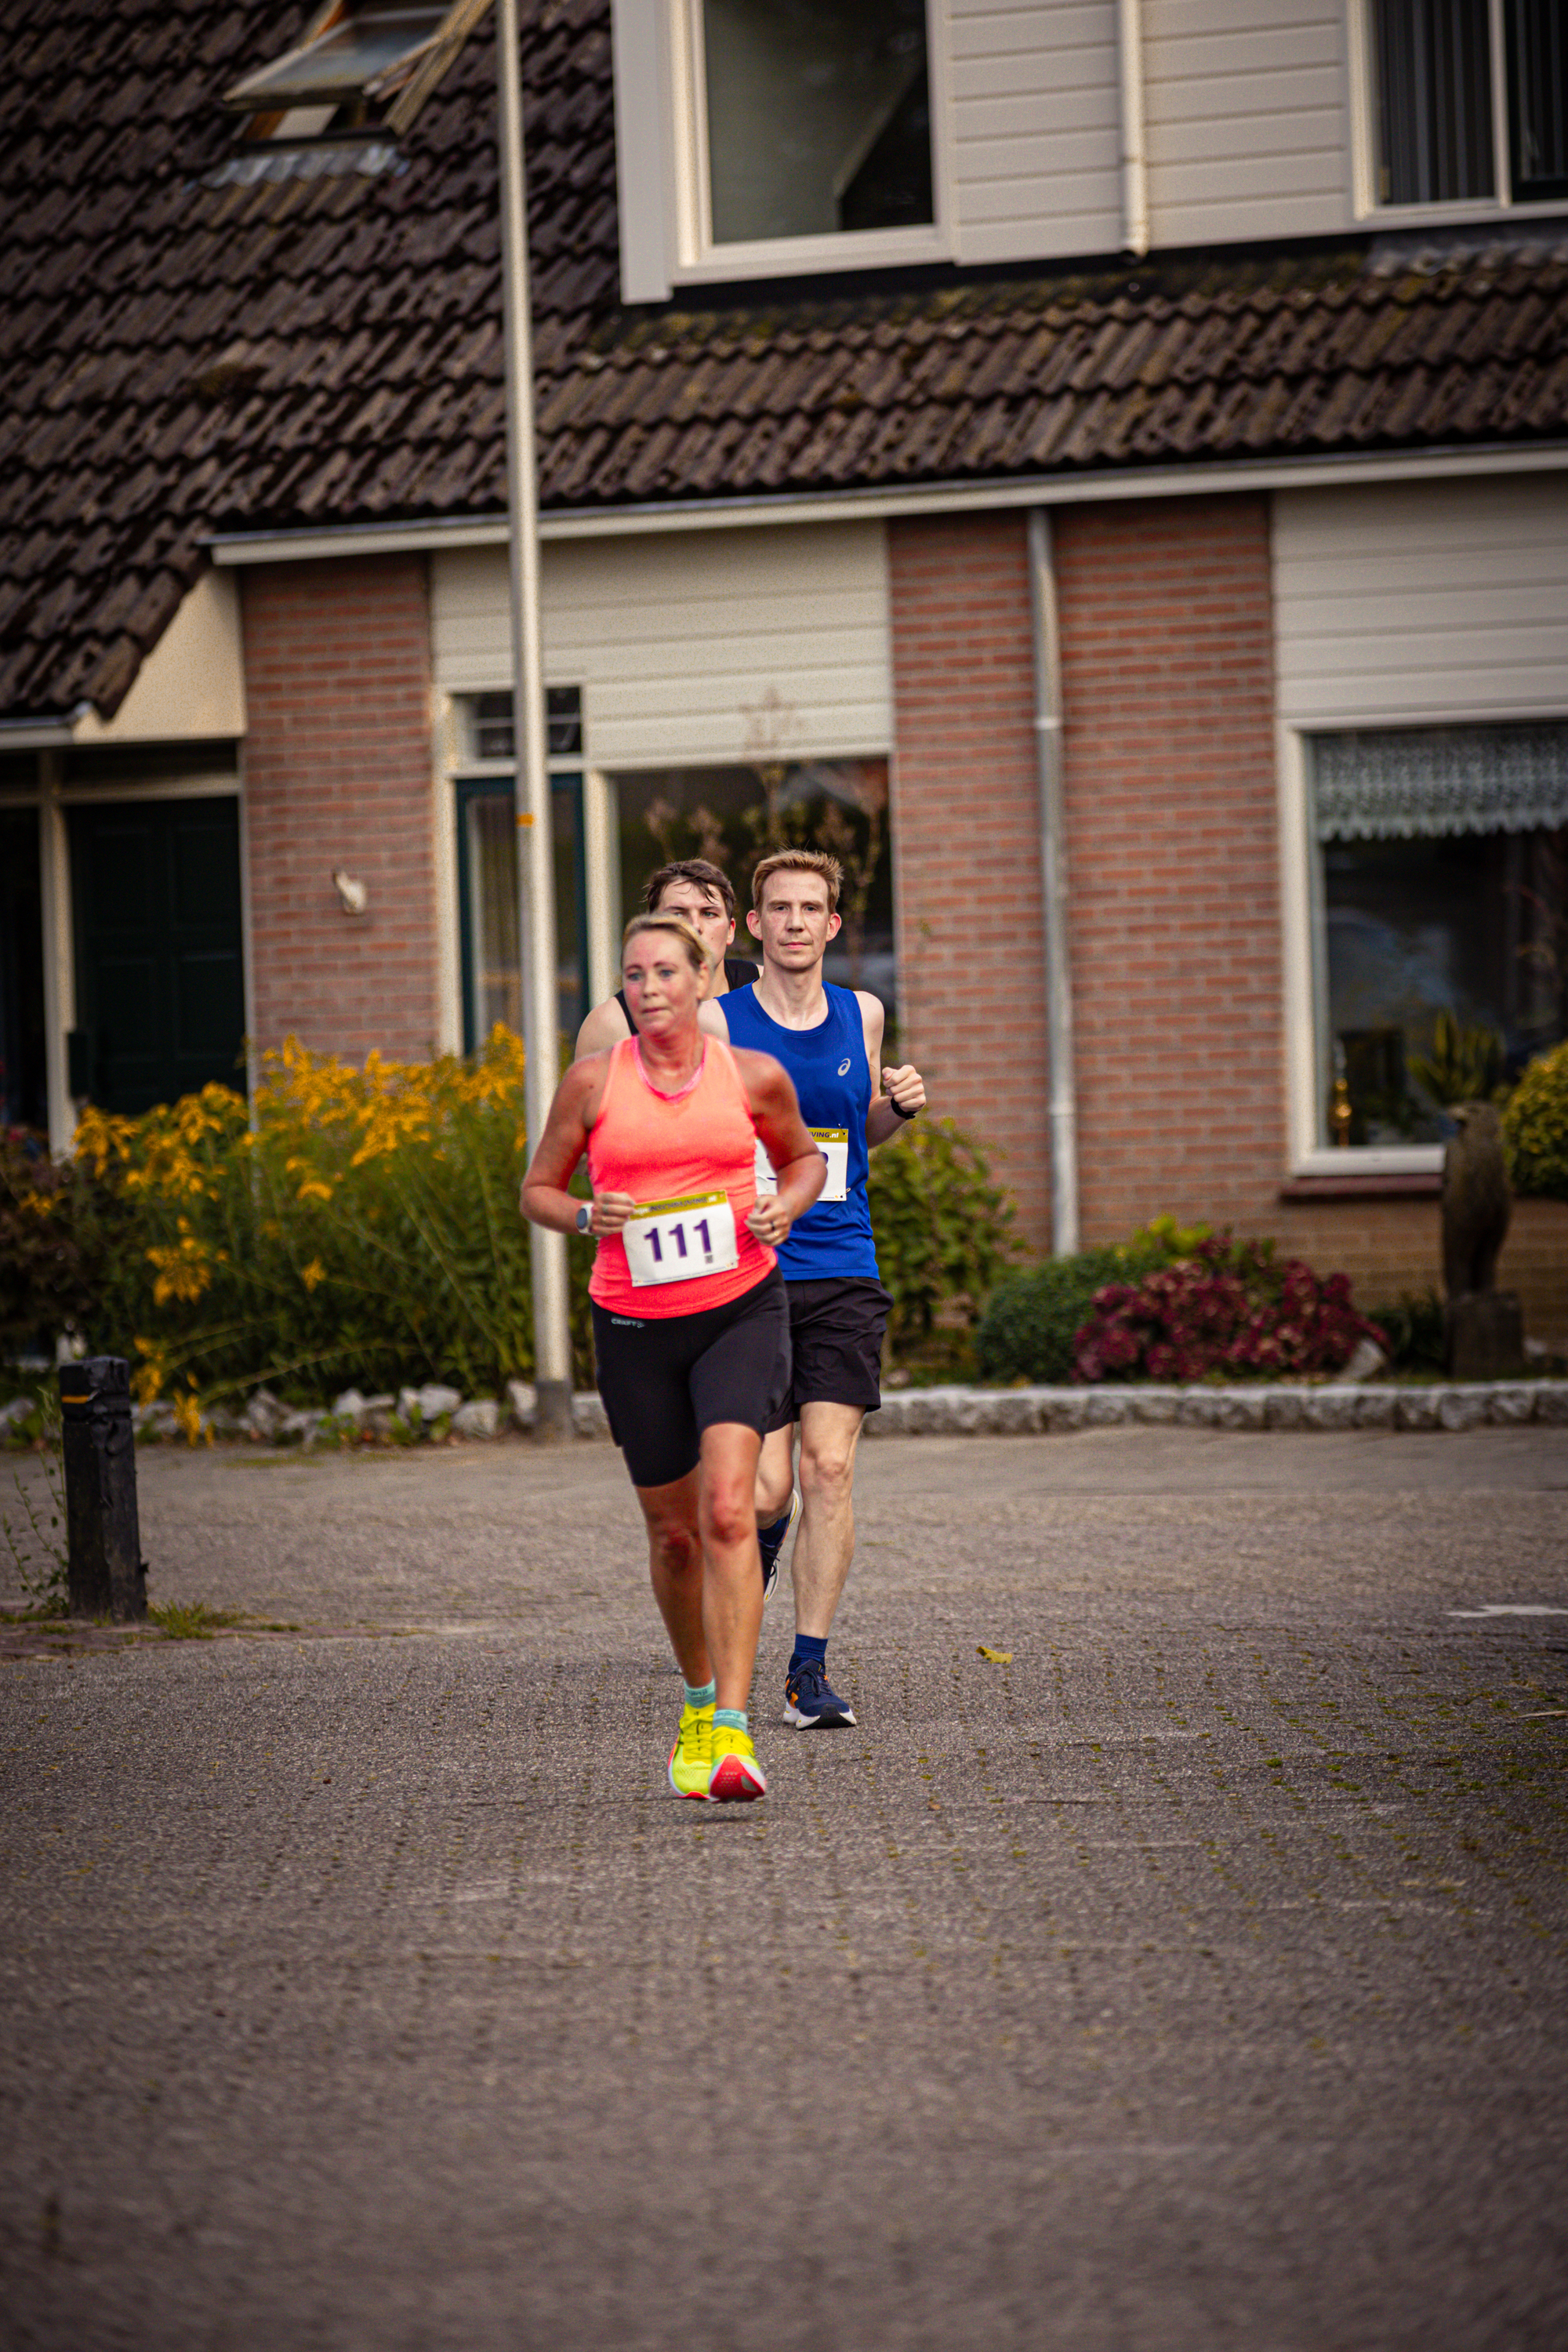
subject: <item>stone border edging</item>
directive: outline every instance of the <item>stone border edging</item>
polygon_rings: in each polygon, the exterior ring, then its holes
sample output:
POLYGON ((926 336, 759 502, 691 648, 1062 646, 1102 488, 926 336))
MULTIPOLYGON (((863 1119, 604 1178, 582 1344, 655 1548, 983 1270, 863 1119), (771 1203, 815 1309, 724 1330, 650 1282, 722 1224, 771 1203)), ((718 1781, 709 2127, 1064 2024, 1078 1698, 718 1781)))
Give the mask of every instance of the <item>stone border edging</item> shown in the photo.
POLYGON ((1244 1431, 1383 1429, 1457 1431, 1483 1425, 1568 1424, 1568 1381, 1537 1381, 1420 1386, 1326 1384, 1317 1387, 1253 1384, 1226 1387, 1044 1386, 1002 1391, 957 1386, 885 1392, 880 1412, 867 1417, 865 1434, 1010 1434, 1065 1433, 1093 1427, 1137 1424, 1196 1426, 1244 1431))

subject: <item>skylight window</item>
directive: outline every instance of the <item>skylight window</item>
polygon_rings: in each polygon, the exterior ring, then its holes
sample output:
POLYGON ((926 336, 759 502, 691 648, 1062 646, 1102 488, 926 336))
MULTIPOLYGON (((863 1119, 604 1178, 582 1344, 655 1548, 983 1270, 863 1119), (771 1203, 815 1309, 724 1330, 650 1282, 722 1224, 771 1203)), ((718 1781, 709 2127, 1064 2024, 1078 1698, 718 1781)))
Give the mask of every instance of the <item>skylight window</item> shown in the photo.
POLYGON ((286 117, 292 111, 309 110, 310 131, 322 131, 338 109, 389 99, 413 79, 440 43, 449 17, 459 13, 447 5, 382 5, 382 0, 363 0, 353 7, 344 0, 331 0, 331 5, 315 21, 304 41, 282 58, 244 79, 224 95, 226 106, 250 114, 286 117), (322 108, 329 110, 327 121, 319 117, 322 108))

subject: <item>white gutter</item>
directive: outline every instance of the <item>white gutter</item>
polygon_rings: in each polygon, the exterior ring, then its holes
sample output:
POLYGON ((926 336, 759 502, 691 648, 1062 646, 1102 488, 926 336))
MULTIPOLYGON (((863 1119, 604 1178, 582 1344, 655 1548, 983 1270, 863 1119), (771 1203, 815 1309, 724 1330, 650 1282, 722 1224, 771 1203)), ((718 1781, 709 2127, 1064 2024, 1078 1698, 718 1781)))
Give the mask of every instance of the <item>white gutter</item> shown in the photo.
POLYGON ((1150 238, 1143 74, 1142 0, 1118 0, 1118 41, 1121 107, 1121 162, 1124 250, 1139 257, 1148 253, 1150 238))
POLYGON ((1051 1152, 1052 1248, 1057 1256, 1074 1255, 1079 1247, 1079 1193, 1072 998, 1068 932, 1068 892, 1062 766, 1060 674, 1056 583, 1048 509, 1037 506, 1029 509, 1027 528, 1036 707, 1035 721, 1039 803, 1051 1152))
MULTIPOLYGON (((1568 442, 1522 448, 1447 448, 1406 455, 1245 461, 1185 467, 1122 469, 1060 478, 1037 474, 985 483, 940 482, 911 489, 784 493, 767 497, 676 500, 610 509, 558 509, 540 516, 539 538, 545 542, 695 530, 877 520, 1032 506, 1047 498, 1053 507, 1122 500, 1563 471, 1568 468, 1568 442)), ((226 566, 506 545, 506 520, 450 516, 422 522, 326 526, 313 529, 216 535, 204 542, 217 565, 226 566)))

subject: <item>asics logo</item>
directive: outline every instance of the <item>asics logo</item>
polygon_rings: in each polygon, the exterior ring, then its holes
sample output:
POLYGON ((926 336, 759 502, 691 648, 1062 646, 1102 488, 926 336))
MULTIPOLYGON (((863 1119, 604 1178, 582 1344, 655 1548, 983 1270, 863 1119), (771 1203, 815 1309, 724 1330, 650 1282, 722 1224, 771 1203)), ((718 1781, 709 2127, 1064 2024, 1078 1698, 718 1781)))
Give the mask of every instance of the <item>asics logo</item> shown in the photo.
POLYGON ((837 1076, 844 1076, 849 1073, 851 1066, 851 1059, 847 1055, 838 1066, 837 1076))

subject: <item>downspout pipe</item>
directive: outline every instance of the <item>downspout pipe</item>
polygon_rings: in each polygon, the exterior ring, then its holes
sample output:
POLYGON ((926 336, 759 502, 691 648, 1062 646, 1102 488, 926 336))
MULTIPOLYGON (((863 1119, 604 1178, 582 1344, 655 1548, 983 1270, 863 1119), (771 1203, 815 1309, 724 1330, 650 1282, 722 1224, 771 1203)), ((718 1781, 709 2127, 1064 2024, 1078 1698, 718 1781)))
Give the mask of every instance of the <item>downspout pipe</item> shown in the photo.
POLYGON ((1144 99, 1142 18, 1142 0, 1118 0, 1118 37, 1121 107, 1121 165, 1124 251, 1140 257, 1148 253, 1150 239, 1144 99))
POLYGON ((1079 1184, 1072 1001, 1068 936, 1068 897, 1061 748, 1061 705, 1057 597, 1049 511, 1037 506, 1027 512, 1027 539, 1034 656, 1035 720, 1040 829, 1046 995, 1047 1024, 1053 1253, 1059 1257, 1075 1255, 1079 1247, 1079 1184))

